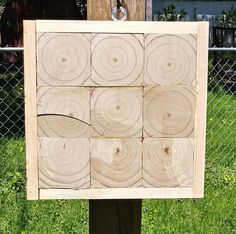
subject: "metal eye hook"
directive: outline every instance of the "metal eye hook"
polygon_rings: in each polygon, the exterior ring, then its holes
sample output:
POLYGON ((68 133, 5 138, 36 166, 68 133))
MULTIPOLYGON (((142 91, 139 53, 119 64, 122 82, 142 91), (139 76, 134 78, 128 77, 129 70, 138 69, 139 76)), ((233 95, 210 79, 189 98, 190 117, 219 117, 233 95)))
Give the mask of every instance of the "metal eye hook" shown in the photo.
POLYGON ((116 8, 113 8, 112 13, 112 19, 115 21, 125 21, 127 18, 127 12, 125 8, 121 7, 120 6, 118 10, 118 7, 114 7, 116 8), (116 13, 119 11, 121 11, 123 15, 121 18, 117 18, 116 13))

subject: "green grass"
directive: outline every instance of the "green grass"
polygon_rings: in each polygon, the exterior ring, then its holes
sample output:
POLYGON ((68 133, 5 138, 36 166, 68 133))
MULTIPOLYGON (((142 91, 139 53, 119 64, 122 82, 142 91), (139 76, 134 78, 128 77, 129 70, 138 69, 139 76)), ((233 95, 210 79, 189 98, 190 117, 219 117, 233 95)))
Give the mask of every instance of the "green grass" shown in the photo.
MULTIPOLYGON (((165 233, 185 234, 189 233, 220 234, 231 234, 236 233, 236 126, 236 97, 225 93, 224 90, 212 90, 209 94, 208 121, 207 148, 205 198, 199 200, 195 199, 163 200, 144 200, 142 211, 142 233, 148 234, 165 233)), ((5 139, 0 142, 0 233, 57 233, 80 233, 78 234, 88 233, 88 201, 26 201, 25 196, 25 164, 24 157, 25 152, 23 139, 5 139)))

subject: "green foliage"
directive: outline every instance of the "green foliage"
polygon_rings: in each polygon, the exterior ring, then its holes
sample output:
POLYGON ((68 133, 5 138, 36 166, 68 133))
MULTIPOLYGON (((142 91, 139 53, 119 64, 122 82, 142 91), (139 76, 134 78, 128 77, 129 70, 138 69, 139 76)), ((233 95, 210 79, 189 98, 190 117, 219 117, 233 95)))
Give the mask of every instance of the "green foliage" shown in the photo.
POLYGON ((235 9, 233 5, 229 10, 223 10, 222 13, 223 16, 221 20, 220 19, 220 23, 219 26, 226 27, 236 27, 236 7, 235 9))
POLYGON ((178 11, 174 5, 172 4, 168 5, 166 8, 165 7, 161 13, 159 10, 158 15, 158 20, 163 21, 180 21, 184 19, 184 18, 187 14, 186 10, 184 9, 182 9, 178 11))
POLYGON ((7 1, 8 0, 0 0, 0 6, 3 6, 4 7, 7 1))
POLYGON ((8 0, 0 0, 0 17, 2 13, 3 13, 5 5, 7 1, 8 0))
POLYGON ((22 66, 10 63, 2 63, 0 66, 0 111, 0 127, 0 137, 3 136, 13 137, 16 136, 23 135, 24 123, 24 105, 23 107, 24 102, 23 75, 23 70, 22 66))
POLYGON ((27 234, 50 233, 83 234, 87 233, 88 227, 88 207, 87 202, 83 201, 26 201, 25 194, 26 194, 25 187, 25 153, 24 140, 22 139, 10 140, 4 139, 6 140, 0 140, 0 233, 16 233, 27 234))

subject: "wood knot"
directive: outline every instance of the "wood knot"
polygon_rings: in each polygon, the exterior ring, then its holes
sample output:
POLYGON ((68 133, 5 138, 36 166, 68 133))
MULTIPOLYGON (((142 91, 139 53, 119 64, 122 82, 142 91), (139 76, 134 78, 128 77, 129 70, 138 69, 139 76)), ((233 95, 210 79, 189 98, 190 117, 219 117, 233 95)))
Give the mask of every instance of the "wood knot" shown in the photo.
POLYGON ((164 148, 163 149, 166 154, 169 154, 169 149, 170 151, 169 147, 166 147, 164 148))
POLYGON ((116 148, 116 153, 117 155, 121 152, 119 148, 116 148))
POLYGON ((117 58, 113 58, 113 60, 115 63, 119 60, 117 58))

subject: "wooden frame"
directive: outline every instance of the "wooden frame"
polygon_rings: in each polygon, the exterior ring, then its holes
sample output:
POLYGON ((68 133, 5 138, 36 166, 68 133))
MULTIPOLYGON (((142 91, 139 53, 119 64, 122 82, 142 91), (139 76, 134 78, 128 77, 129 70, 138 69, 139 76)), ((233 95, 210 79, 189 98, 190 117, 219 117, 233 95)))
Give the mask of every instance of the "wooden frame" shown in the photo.
POLYGON ((25 96, 25 123, 26 123, 25 127, 26 147, 26 161, 27 183, 27 198, 30 200, 39 199, 38 184, 38 171, 37 148, 37 122, 36 99, 36 39, 36 27, 34 21, 24 21, 24 46, 25 44, 24 53, 24 59, 25 63, 24 66, 24 70, 25 78, 24 76, 25 96))
POLYGON ((208 43, 208 23, 204 22, 196 22, 192 23, 180 22, 173 22, 169 23, 165 22, 122 22, 100 21, 46 21, 39 20, 35 21, 24 21, 24 38, 25 80, 25 112, 26 134, 26 155, 27 177, 27 198, 31 200, 44 199, 114 199, 165 198, 202 198, 204 193, 204 177, 205 155, 206 121, 207 95, 208 43), (36 33, 45 33, 43 32, 58 33, 115 33, 124 34, 128 33, 141 34, 155 33, 162 34, 193 34, 197 35, 197 78, 196 91, 197 95, 195 125, 195 145, 194 170, 193 183, 193 187, 173 188, 135 188, 81 189, 39 189, 38 163, 37 146, 37 133, 36 86, 36 33))

